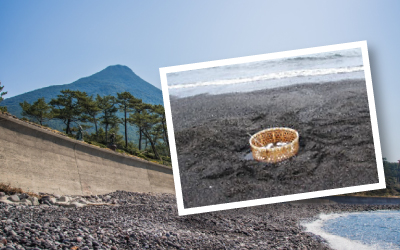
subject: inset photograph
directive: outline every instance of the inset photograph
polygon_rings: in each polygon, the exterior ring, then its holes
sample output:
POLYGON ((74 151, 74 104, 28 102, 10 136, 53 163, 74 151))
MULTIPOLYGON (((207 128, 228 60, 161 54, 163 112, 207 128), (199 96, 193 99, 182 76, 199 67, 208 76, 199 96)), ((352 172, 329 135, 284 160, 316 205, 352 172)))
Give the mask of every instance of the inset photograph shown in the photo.
POLYGON ((172 157, 172 162, 179 213, 181 215, 327 196, 385 188, 382 159, 366 41, 223 60, 164 68, 160 69, 172 157))

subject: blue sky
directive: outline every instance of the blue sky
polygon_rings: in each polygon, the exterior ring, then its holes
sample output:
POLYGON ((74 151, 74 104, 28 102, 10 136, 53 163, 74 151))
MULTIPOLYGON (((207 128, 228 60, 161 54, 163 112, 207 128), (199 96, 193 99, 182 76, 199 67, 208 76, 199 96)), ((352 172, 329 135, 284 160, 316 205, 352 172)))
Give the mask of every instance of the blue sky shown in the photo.
POLYGON ((391 161, 400 160, 400 133, 397 127, 400 122, 398 95, 400 91, 400 72, 398 68, 400 64, 400 34, 399 30, 400 18, 400 1, 336 1, 253 1, 207 1, 92 1, 0 1, 0 80, 9 94, 4 97, 10 97, 45 86, 70 83, 82 77, 88 76, 101 70, 110 65, 119 64, 128 66, 143 79, 160 88, 159 68, 169 66, 260 54, 365 40, 368 42, 373 83, 383 155, 391 161))

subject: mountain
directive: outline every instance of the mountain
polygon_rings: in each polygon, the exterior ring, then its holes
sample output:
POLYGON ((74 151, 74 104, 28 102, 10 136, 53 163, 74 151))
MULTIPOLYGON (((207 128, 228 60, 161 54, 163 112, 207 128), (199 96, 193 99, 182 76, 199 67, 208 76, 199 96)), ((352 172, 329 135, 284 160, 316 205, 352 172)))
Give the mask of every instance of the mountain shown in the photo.
POLYGON ((44 97, 46 102, 48 102, 59 95, 61 90, 69 89, 72 90, 79 90, 95 97, 98 94, 102 96, 110 94, 116 96, 116 93, 127 91, 137 98, 141 98, 144 103, 159 104, 163 104, 162 91, 149 83, 145 81, 135 74, 129 67, 121 65, 113 65, 115 66, 110 66, 99 72, 87 77, 81 78, 73 83, 61 85, 55 85, 31 91, 20 95, 5 99, 1 104, 3 106, 7 106, 8 112, 20 118, 22 110, 19 103, 26 101, 31 104, 38 99, 44 97))
MULTIPOLYGON (((44 97, 46 102, 48 102, 59 95, 61 90, 69 89, 72 90, 78 90, 82 92, 86 92, 90 97, 91 94, 95 98, 99 94, 100 96, 111 95, 115 96, 119 93, 127 91, 137 98, 142 99, 143 102, 153 104, 159 104, 163 105, 162 91, 149 83, 145 81, 135 74, 129 67, 121 65, 114 65, 106 68, 101 71, 90 76, 81 78, 74 82, 69 84, 59 85, 55 85, 34 90, 20 95, 5 99, 1 102, 1 106, 6 106, 9 113, 22 119, 22 109, 19 104, 25 101, 31 104, 38 99, 44 97)), ((61 131, 66 127, 60 120, 51 120, 46 124, 55 129, 61 131)), ((131 126, 129 129, 130 138, 135 140, 137 137, 136 128, 131 126)), ((120 134, 123 134, 123 129, 120 125, 120 134)), ((93 133, 94 129, 90 129, 86 132, 93 133)), ((118 116, 122 116, 121 112, 118 116)))

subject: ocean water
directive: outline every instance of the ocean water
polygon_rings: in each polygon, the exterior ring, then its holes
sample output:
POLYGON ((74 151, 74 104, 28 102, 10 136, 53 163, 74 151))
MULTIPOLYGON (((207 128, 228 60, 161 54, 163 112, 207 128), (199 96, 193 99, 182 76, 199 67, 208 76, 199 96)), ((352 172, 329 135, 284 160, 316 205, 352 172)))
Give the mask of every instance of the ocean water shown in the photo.
POLYGON ((169 94, 178 97, 186 97, 201 94, 219 94, 235 92, 246 92, 303 83, 318 83, 351 79, 361 79, 365 78, 361 48, 351 49, 293 57, 230 65, 180 72, 176 72, 167 74, 167 78, 169 94))
POLYGON ((400 211, 395 211, 382 211, 360 212, 337 214, 321 214, 317 220, 303 224, 307 231, 320 236, 326 240, 332 248, 340 250, 355 249, 372 249, 379 250, 394 249, 392 250, 400 249, 400 211))

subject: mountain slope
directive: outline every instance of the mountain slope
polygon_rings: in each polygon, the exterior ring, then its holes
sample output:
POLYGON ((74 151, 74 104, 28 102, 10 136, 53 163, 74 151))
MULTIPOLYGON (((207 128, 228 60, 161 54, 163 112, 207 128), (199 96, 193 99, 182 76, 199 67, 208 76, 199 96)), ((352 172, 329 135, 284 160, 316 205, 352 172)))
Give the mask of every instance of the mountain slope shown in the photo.
MULTIPOLYGON (((59 95, 61 90, 69 89, 85 92, 89 95, 93 95, 94 99, 99 94, 100 96, 111 95, 116 96, 116 94, 127 91, 137 98, 142 99, 143 102, 153 104, 163 104, 162 91, 142 79, 134 73, 131 69, 126 66, 118 65, 110 66, 99 72, 87 77, 82 78, 70 84, 58 85, 51 86, 39 89, 6 99, 1 102, 1 106, 6 106, 9 113, 22 119, 22 109, 19 104, 25 101, 31 104, 38 99, 44 97, 46 102, 48 102, 59 95)), ((61 131, 65 128, 65 124, 59 120, 52 120, 46 123, 51 128, 61 131)), ((136 126, 129 126, 128 128, 129 140, 137 143, 138 135, 136 126)), ((124 130, 122 125, 120 125, 119 134, 124 135, 124 130)), ((94 132, 94 127, 85 131, 90 134, 94 132)), ((121 111, 118 116, 122 117, 121 111)))
POLYGON ((22 110, 18 103, 25 101, 32 103, 41 97, 45 97, 45 101, 49 102, 52 98, 56 98, 60 91, 66 89, 75 90, 79 90, 95 97, 98 93, 102 96, 110 94, 116 96, 116 92, 122 92, 127 91, 144 102, 154 104, 163 104, 162 94, 161 90, 148 83, 135 74, 131 69, 126 66, 118 65, 110 66, 99 72, 90 76, 82 78, 70 84, 59 85, 55 85, 39 89, 6 99, 0 104, 3 106, 7 106, 8 112, 20 118, 22 110))

